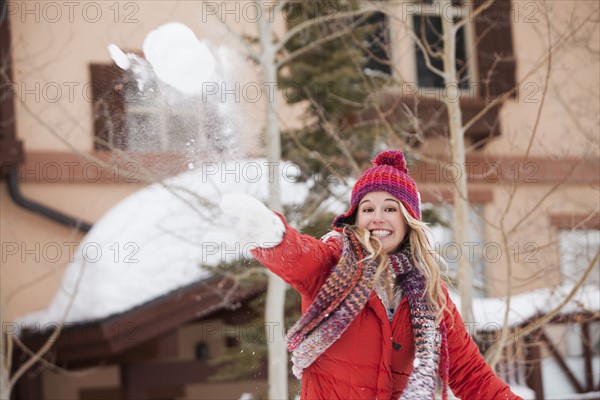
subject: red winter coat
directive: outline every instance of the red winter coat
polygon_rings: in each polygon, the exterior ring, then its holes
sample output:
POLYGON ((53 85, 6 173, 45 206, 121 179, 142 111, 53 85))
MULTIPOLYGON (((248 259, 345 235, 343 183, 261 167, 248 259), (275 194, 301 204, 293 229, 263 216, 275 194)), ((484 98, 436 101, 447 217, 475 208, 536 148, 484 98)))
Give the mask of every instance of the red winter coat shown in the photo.
MULTIPOLYGON (((301 400, 324 399, 398 399, 406 385, 413 368, 414 346, 409 306, 406 297, 402 300, 391 324, 379 298, 373 293, 364 308, 338 340, 329 347, 316 361, 303 371, 301 400)), ((282 243, 272 249, 256 249, 252 251, 256 258, 299 292, 302 297, 302 312, 306 311, 338 260, 341 250, 339 242, 333 238, 324 242, 298 232, 286 224, 286 231, 282 243)), ((453 318, 448 313, 445 317, 448 329, 450 387, 455 395, 464 400, 505 399, 519 399, 502 380, 498 378, 484 361, 467 331, 455 306, 446 293, 449 312, 453 318)))

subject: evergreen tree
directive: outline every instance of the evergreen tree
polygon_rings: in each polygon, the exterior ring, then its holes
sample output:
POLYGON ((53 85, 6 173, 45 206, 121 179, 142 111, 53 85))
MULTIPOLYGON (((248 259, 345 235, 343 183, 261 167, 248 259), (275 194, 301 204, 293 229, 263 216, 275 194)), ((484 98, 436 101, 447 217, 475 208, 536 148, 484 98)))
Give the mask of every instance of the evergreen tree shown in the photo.
POLYGON ((290 40, 285 50, 291 54, 302 52, 289 62, 280 74, 280 85, 293 90, 284 97, 289 104, 303 102, 307 104, 305 114, 308 123, 302 130, 286 130, 283 137, 283 156, 297 163, 303 170, 303 176, 307 178, 318 172, 323 173, 323 161, 335 165, 335 173, 345 176, 354 174, 348 155, 341 149, 344 145, 359 166, 363 165, 377 150, 382 141, 382 132, 374 126, 360 127, 353 122, 355 116, 370 109, 375 99, 373 95, 391 80, 391 69, 387 59, 387 31, 383 14, 369 10, 350 19, 327 19, 333 15, 357 9, 362 5, 359 1, 329 1, 292 2, 288 7, 288 15, 286 19, 288 31, 306 21, 320 18, 324 21, 290 40), (319 157, 313 157, 315 151, 319 153, 319 157), (325 40, 337 35, 335 39, 325 40))

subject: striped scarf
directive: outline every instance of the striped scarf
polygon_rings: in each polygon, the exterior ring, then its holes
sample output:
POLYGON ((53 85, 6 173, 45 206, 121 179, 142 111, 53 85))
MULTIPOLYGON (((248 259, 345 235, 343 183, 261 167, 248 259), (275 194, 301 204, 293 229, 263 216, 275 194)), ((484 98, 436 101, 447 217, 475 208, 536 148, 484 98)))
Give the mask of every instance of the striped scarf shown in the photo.
MULTIPOLYGON (((338 339, 362 310, 373 291, 378 260, 365 260, 365 250, 353 234, 344 235, 341 257, 308 309, 288 333, 288 349, 292 352, 293 372, 297 379, 301 378, 303 370, 309 366, 328 348, 338 339)), ((390 264, 399 279, 399 284, 409 303, 415 348, 413 370, 400 399, 430 399, 434 396, 439 357, 442 352, 442 370, 438 372, 442 380, 442 397, 447 400, 448 362, 446 331, 444 322, 437 326, 434 312, 430 310, 425 293, 425 277, 414 265, 410 246, 406 246, 399 252, 388 256, 390 264)))

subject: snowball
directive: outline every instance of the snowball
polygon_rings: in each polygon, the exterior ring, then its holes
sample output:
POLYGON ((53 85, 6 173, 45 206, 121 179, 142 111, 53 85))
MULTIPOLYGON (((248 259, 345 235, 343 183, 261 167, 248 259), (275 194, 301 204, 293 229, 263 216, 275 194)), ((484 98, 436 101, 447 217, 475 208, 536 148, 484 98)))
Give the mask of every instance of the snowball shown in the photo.
POLYGON ((215 59, 207 46, 199 41, 191 29, 180 23, 167 23, 150 32, 146 37, 143 44, 144 55, 153 68, 158 78, 186 95, 196 95, 202 92, 203 83, 210 80, 215 70, 215 59))

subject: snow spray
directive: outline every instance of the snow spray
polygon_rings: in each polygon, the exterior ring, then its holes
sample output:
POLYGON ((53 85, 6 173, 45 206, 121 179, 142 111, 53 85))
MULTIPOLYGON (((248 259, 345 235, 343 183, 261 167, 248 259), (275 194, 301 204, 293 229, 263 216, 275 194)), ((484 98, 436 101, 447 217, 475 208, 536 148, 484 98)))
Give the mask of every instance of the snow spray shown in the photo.
MULTIPOLYGON (((194 169, 198 162, 221 160, 240 157, 244 153, 240 147, 239 131, 247 133, 242 119, 244 103, 237 97, 213 96, 215 87, 236 87, 240 82, 233 82, 234 77, 239 78, 238 70, 245 68, 244 61, 229 48, 223 46, 211 48, 206 41, 200 41, 189 27, 180 23, 171 22, 160 26, 148 33, 143 43, 144 58, 132 53, 125 53, 115 44, 108 45, 108 51, 118 67, 126 71, 127 81, 125 86, 126 128, 127 132, 126 149, 130 153, 176 153, 183 157, 172 157, 165 162, 180 164, 167 166, 172 170, 194 169)), ((161 161, 156 167, 166 167, 161 161)))

